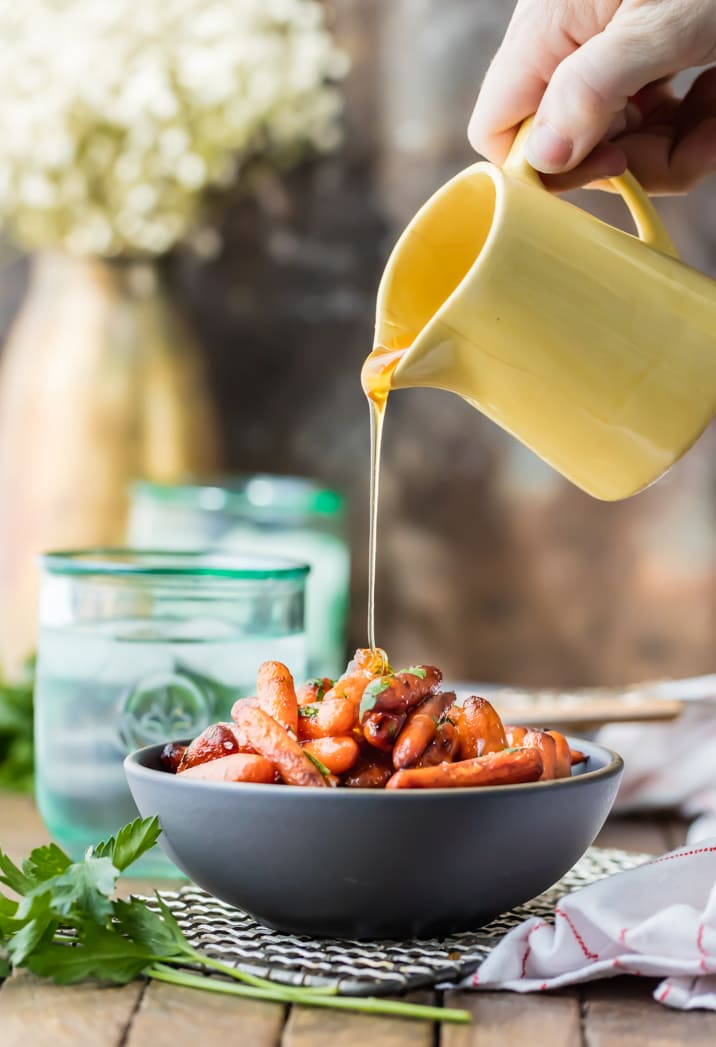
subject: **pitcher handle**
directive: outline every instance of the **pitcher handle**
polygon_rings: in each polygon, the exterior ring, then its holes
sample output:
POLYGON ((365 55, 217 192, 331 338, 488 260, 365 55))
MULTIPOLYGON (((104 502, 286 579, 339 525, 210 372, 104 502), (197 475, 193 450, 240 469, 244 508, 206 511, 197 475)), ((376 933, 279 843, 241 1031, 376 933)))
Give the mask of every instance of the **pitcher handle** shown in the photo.
MULTIPOLYGON (((610 183, 623 199, 632 217, 640 239, 650 246, 678 260, 679 255, 659 215, 647 194, 635 177, 628 171, 621 175, 608 179, 610 183)), ((534 117, 530 117, 522 123, 508 156, 503 165, 504 170, 515 177, 544 188, 540 175, 529 165, 525 155, 525 144, 530 132, 534 117)))

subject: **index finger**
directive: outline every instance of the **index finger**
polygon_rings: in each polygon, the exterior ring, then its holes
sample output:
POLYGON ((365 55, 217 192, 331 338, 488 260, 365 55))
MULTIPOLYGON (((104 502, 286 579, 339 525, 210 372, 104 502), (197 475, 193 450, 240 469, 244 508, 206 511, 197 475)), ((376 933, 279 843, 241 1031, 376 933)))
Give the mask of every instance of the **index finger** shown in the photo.
POLYGON ((468 138, 473 147, 493 163, 500 164, 505 160, 520 124, 536 112, 550 78, 563 55, 556 54, 548 39, 544 17, 534 17, 534 9, 526 5, 518 5, 509 24, 502 42, 489 67, 480 90, 468 127, 468 138))
POLYGON ((502 164, 508 155, 520 124, 528 117, 535 113, 546 87, 546 80, 533 71, 524 70, 516 76, 513 70, 515 64, 514 59, 502 53, 505 49, 503 44, 488 70, 479 93, 468 127, 468 139, 475 150, 495 164, 502 164))

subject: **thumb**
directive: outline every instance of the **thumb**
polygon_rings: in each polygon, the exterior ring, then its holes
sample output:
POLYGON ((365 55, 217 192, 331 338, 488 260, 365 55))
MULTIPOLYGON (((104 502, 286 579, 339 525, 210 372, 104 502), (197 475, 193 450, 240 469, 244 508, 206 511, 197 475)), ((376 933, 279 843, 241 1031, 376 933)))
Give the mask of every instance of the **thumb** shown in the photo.
POLYGON ((615 116, 624 110, 630 97, 650 82, 670 72, 665 66, 665 57, 651 33, 636 32, 626 25, 620 25, 618 18, 560 63, 551 77, 536 114, 534 127, 525 148, 528 162, 539 171, 550 174, 569 171, 579 164, 605 136, 615 116))

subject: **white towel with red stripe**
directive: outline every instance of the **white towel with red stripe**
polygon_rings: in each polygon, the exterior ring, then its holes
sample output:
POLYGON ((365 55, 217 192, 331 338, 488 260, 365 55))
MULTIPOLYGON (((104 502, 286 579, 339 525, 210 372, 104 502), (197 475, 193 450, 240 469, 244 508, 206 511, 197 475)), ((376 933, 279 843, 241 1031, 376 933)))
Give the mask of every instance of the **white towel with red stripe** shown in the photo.
POLYGON ((614 811, 623 812, 675 809, 688 818, 695 818, 687 837, 689 843, 695 845, 716 832, 716 702, 703 700, 689 703, 681 717, 673 724, 613 724, 601 730, 596 739, 599 743, 616 750, 624 759, 625 767, 614 811))
POLYGON ((610 876, 564 897, 556 908, 553 924, 534 917, 510 931, 464 985, 480 989, 505 989, 521 992, 543 991, 577 983, 625 974, 663 978, 654 993, 655 999, 676 1009, 716 1008, 716 838, 651 860, 632 870, 610 876))

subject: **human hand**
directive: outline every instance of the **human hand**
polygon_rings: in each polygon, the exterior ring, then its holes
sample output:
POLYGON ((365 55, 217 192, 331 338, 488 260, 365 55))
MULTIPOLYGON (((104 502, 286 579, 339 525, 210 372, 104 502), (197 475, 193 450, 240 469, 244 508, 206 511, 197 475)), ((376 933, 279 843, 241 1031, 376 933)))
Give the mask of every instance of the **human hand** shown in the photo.
POLYGON ((527 157, 532 166, 546 175, 549 187, 562 190, 617 175, 628 166, 651 193, 684 192, 716 168, 716 67, 700 74, 683 100, 676 97, 669 81, 676 72, 716 60, 716 0, 518 0, 510 25, 485 78, 470 122, 469 137, 475 149, 497 164, 504 161, 521 121, 536 112, 535 124, 527 144, 527 157))

